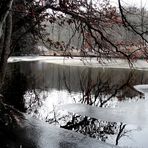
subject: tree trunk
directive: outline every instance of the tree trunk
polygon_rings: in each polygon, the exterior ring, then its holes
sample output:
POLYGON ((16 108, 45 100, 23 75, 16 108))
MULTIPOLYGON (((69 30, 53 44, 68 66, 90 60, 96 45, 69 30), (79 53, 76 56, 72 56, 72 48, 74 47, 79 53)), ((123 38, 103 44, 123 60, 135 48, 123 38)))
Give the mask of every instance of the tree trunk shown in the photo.
POLYGON ((0 12, 0 39, 2 37, 3 33, 3 26, 9 13, 9 9, 10 10, 12 6, 13 0, 7 0, 3 1, 3 0, 0 2, 1 3, 0 12))
POLYGON ((2 48, 0 60, 0 89, 1 89, 3 82, 5 74, 7 64, 7 60, 9 56, 10 52, 11 35, 12 33, 12 15, 10 11, 6 19, 6 23, 5 30, 3 46, 2 48))

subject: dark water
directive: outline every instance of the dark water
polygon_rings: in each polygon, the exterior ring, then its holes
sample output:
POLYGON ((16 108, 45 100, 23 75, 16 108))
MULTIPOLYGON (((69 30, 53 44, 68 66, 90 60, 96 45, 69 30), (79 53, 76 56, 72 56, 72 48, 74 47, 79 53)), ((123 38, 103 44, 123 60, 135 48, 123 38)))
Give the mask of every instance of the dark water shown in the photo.
POLYGON ((76 66, 68 66, 37 62, 21 62, 19 63, 13 63, 9 64, 6 77, 6 82, 3 91, 3 93, 6 99, 5 102, 12 105, 16 108, 33 116, 49 123, 69 130, 73 130, 77 132, 99 140, 113 144, 117 144, 123 146, 144 147, 148 144, 145 138, 139 140, 139 137, 144 137, 148 134, 147 129, 143 129, 134 125, 127 125, 123 123, 120 123, 103 121, 85 116, 82 116, 78 114, 69 113, 65 112, 57 112, 55 109, 56 106, 68 103, 79 103, 88 104, 93 106, 106 107, 114 107, 119 102, 128 101, 136 101, 139 99, 144 99, 144 95, 135 90, 133 86, 139 84, 148 84, 148 72, 146 71, 131 70, 118 68, 118 69, 111 68, 107 69, 101 68, 96 68, 76 66), (137 143, 132 141, 138 141, 137 143))

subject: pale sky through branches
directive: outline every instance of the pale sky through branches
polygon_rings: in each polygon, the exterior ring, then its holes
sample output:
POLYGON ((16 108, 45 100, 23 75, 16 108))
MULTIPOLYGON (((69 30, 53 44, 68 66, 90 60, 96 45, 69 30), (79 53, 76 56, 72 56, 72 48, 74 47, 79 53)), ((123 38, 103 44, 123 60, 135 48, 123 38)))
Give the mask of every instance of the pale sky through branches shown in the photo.
MULTIPOLYGON (((121 0, 121 4, 124 6, 135 6, 139 8, 144 7, 147 9, 148 9, 148 0, 121 0)), ((118 0, 110 0, 111 4, 116 5, 114 6, 118 6, 118 0)))

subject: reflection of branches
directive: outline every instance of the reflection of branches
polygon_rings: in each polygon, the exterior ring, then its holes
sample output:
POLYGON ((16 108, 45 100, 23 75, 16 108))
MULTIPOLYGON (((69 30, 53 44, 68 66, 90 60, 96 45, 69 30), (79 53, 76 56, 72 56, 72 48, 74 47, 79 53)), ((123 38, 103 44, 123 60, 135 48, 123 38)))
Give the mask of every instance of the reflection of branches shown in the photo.
POLYGON ((124 130, 126 126, 126 124, 121 123, 119 127, 119 131, 116 138, 116 145, 118 145, 120 138, 123 137, 124 133, 125 134, 124 130))
MULTIPOLYGON (((130 73, 129 75, 128 73, 128 78, 123 82, 120 84, 111 84, 111 78, 107 78, 106 76, 104 80, 100 72, 98 73, 97 78, 94 79, 93 76, 91 69, 89 69, 87 73, 87 76, 82 73, 80 81, 81 90, 82 92, 82 96, 81 103, 85 103, 91 105, 96 105, 102 107, 109 101, 114 97, 116 97, 119 93, 123 92, 123 90, 127 88, 127 87, 132 88, 131 85, 132 82, 134 77, 133 72, 132 70, 130 73)), ((125 97, 123 96, 118 96, 118 99, 123 99, 120 97, 125 97)))
POLYGON ((118 130, 118 132, 115 143, 117 145, 119 144, 119 140, 123 137, 126 136, 129 138, 130 138, 129 135, 126 134, 129 133, 135 130, 138 130, 136 129, 126 130, 125 127, 126 129, 126 124, 120 123, 118 130))
POLYGON ((88 117, 84 117, 77 115, 73 115, 71 120, 67 121, 67 122, 64 126, 60 126, 63 128, 76 131, 77 132, 81 133, 85 135, 88 135, 90 137, 100 139, 100 140, 105 142, 108 137, 108 135, 114 135, 116 132, 117 126, 116 128, 117 124, 118 123, 108 122, 100 121, 96 119, 88 117))
POLYGON ((61 118, 57 119, 57 115, 54 104, 53 106, 53 111, 51 112, 47 114, 49 115, 51 113, 53 114, 53 118, 51 118, 47 116, 46 117, 45 121, 49 123, 50 124, 55 123, 53 124, 58 123, 59 125, 59 120, 62 120, 60 119, 61 118))
POLYGON ((83 120, 77 122, 77 118, 78 120, 77 116, 72 116, 72 120, 68 122, 67 122, 65 126, 60 126, 63 128, 69 129, 70 130, 79 128, 80 126, 84 126, 88 125, 87 117, 84 117, 83 120))
POLYGON ((47 91, 43 91, 38 89, 36 90, 37 89, 33 89, 31 90, 26 92, 25 96, 24 96, 27 101, 26 102, 26 108, 27 106, 28 113, 37 112, 39 107, 41 107, 45 98, 47 98, 48 93, 47 95, 46 92, 47 91))
MULTIPOLYGON (((69 93, 70 91, 71 93, 70 83, 70 81, 68 85, 67 80, 67 76, 65 72, 63 70, 63 80, 65 84, 65 86, 69 93)), ((69 72, 69 76, 70 78, 70 74, 69 72)), ((69 70, 70 70, 70 69, 69 68, 69 70)))
POLYGON ((130 138, 127 134, 128 133, 133 131, 135 129, 128 130, 124 129, 126 128, 126 124, 121 123, 119 124, 115 122, 111 122, 101 121, 97 119, 84 116, 85 117, 75 114, 71 116, 71 119, 67 120, 66 121, 65 125, 59 127, 61 127, 69 130, 73 130, 77 132, 88 136, 94 138, 98 139, 102 141, 106 142, 110 135, 114 135, 116 137, 115 142, 116 146, 117 145, 119 144, 119 140, 123 137, 126 136, 130 138), (117 137, 116 135, 117 133, 117 137))
POLYGON ((116 96, 118 92, 122 90, 127 86, 130 84, 132 77, 132 72, 128 77, 128 78, 125 83, 122 84, 119 88, 115 89, 113 94, 108 98, 100 103, 100 107, 101 107, 106 103, 112 98, 116 96))
POLYGON ((80 83, 83 95, 82 102, 83 103, 92 104, 92 96, 91 92, 92 94, 92 90, 96 85, 96 83, 92 80, 91 75, 92 77, 92 69, 88 69, 88 73, 86 78, 84 78, 84 80, 86 84, 86 88, 83 88, 83 83, 81 79, 80 78, 80 83))

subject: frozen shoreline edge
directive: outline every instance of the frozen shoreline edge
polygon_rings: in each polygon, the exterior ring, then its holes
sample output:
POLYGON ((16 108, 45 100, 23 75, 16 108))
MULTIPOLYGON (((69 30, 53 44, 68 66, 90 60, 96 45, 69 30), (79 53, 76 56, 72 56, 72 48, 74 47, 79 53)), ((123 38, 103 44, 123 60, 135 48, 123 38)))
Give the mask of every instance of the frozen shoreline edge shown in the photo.
POLYGON ((23 62, 31 62, 36 61, 46 63, 50 63, 63 65, 76 66, 85 66, 97 68, 97 67, 108 68, 118 68, 131 69, 129 68, 140 70, 148 70, 148 62, 146 60, 142 60, 140 59, 134 62, 133 63, 133 67, 130 67, 130 66, 127 60, 123 59, 119 59, 115 58, 111 59, 102 58, 101 60, 97 60, 97 58, 95 57, 73 57, 73 58, 54 56, 12 56, 14 57, 9 57, 8 62, 8 63, 23 62))

